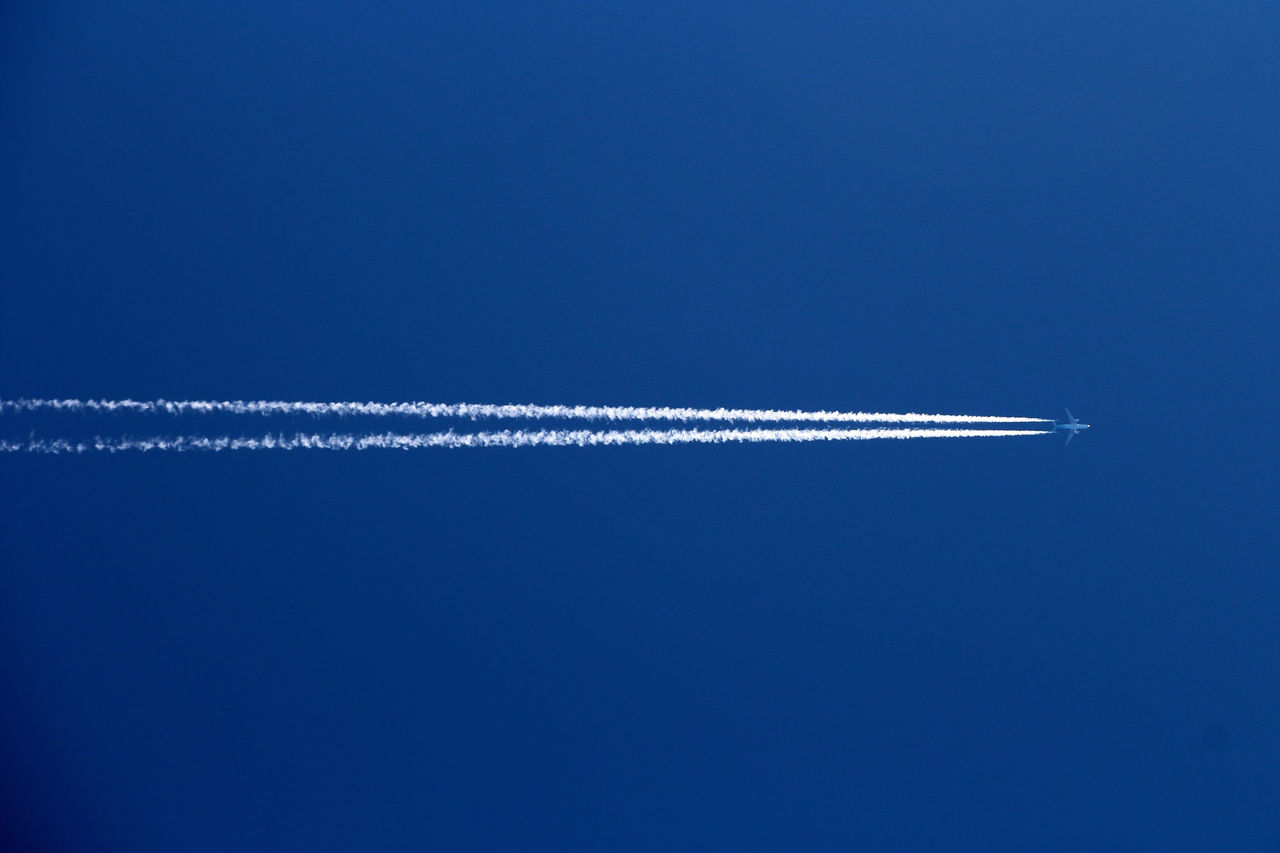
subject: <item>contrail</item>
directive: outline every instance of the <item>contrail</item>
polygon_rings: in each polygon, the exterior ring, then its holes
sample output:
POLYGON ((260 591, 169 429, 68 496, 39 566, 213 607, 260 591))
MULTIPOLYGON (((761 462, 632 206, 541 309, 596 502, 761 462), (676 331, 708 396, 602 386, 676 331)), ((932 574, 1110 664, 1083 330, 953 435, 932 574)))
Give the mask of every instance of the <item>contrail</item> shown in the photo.
POLYGON ((119 412, 179 415, 191 413, 207 414, 345 416, 407 416, 424 418, 563 419, 630 421, 837 422, 873 423, 1048 423, 1047 419, 1024 417, 899 413, 751 409, 612 406, 568 406, 564 405, 397 402, 351 402, 167 400, 138 401, 132 400, 24 399, 0 400, 0 413, 49 410, 76 412, 119 412))
POLYGON ((735 442, 796 442, 894 439, 999 437, 1043 435, 1045 431, 1021 430, 929 429, 756 429, 690 430, 673 429, 667 430, 524 430, 472 433, 434 433, 304 434, 252 437, 218 437, 184 436, 139 438, 96 438, 84 441, 61 439, 32 439, 25 441, 0 441, 0 452, 51 454, 55 455, 129 451, 214 452, 242 450, 346 450, 493 447, 712 444, 735 442))

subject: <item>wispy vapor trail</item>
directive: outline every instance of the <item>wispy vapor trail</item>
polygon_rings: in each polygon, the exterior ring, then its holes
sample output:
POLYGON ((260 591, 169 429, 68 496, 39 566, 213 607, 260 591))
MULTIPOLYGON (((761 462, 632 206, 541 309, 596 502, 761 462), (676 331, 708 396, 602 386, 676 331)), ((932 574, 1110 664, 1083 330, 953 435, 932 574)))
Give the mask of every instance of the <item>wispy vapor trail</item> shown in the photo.
POLYGON ((1024 417, 898 413, 750 409, 611 406, 567 406, 563 405, 394 402, 219 401, 19 399, 0 401, 0 413, 49 410, 76 412, 123 412, 178 415, 190 413, 252 415, 369 416, 403 416, 427 418, 564 419, 627 421, 835 422, 862 423, 1047 423, 1047 419, 1024 417))
POLYGON ((0 452, 19 452, 58 455, 125 451, 214 452, 244 450, 346 450, 493 447, 713 444, 736 442, 797 442, 895 439, 1001 437, 1043 435, 1044 431, 1022 430, 926 429, 769 429, 673 430, 575 430, 507 431, 472 433, 439 433, 301 434, 253 437, 219 437, 185 436, 138 438, 96 438, 82 442, 63 439, 32 439, 25 441, 0 441, 0 452))

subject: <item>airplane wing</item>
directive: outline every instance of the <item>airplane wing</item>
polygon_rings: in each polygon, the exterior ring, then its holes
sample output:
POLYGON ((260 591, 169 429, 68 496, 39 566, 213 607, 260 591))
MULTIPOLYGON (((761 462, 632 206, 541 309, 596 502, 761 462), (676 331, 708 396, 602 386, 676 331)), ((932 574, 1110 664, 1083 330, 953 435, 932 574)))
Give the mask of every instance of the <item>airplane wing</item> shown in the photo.
POLYGON ((1077 420, 1074 417, 1066 407, 1064 407, 1064 411, 1065 411, 1070 421, 1073 423, 1077 420))
POLYGON ((1067 432, 1067 438, 1064 443, 1064 447, 1069 444, 1071 440, 1075 435, 1077 431, 1071 430, 1067 432))

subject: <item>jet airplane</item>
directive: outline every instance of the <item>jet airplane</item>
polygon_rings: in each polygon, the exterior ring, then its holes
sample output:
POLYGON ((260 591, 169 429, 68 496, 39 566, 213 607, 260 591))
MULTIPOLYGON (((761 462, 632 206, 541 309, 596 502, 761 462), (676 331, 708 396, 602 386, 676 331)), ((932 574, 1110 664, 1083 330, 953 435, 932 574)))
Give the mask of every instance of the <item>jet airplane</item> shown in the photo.
POLYGON ((1071 439, 1081 430, 1090 428, 1091 424, 1082 424, 1070 413, 1069 409, 1065 409, 1069 423, 1055 423, 1055 430, 1068 430, 1065 444, 1069 444, 1071 439))

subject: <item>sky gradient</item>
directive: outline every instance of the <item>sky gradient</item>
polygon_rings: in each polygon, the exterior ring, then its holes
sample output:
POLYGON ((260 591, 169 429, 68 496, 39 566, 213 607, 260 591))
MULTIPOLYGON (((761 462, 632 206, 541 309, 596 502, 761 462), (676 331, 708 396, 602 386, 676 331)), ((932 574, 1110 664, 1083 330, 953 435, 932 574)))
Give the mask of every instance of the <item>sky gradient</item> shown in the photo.
MULTIPOLYGON (((1280 628, 1276 450, 1280 235, 1280 8, 1250 3, 661 3, 181 4, 7 4, 0 16, 0 249, 0 397, 351 400, 914 411, 1062 417, 1064 404, 1094 428, 1076 438, 739 445, 0 458, 0 750, 4 832, 23 850, 505 849, 1280 850, 1280 628)), ((106 416, 3 415, 0 439, 98 428, 106 416)))

